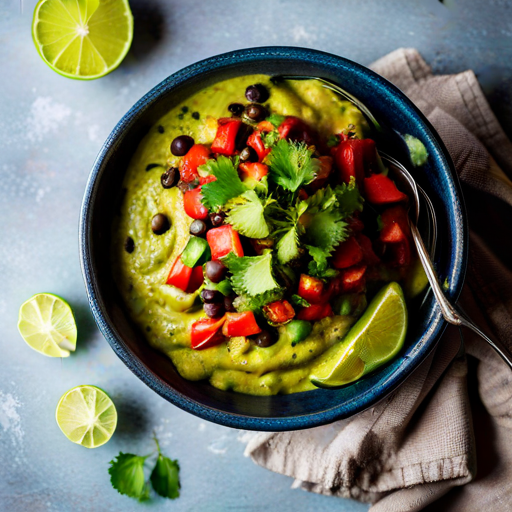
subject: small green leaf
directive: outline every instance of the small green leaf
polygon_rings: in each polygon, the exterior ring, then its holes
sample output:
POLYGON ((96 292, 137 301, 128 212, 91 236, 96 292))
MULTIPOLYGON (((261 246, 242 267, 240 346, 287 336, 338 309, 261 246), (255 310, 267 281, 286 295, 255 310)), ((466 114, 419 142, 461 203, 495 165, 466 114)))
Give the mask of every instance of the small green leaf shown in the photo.
POLYGON ((328 210, 323 210, 312 216, 306 228, 306 239, 308 244, 319 248, 330 254, 336 246, 347 238, 347 224, 343 220, 344 216, 338 208, 331 208, 328 210))
POLYGON ((246 190, 238 175, 237 171, 232 161, 228 158, 222 155, 216 160, 210 160, 204 165, 208 165, 211 172, 218 180, 202 185, 201 192, 203 197, 202 202, 209 209, 215 211, 222 206, 229 200, 235 197, 242 195, 246 190))
POLYGON ((111 476, 111 484, 119 493, 143 501, 149 499, 149 486, 145 479, 144 470, 144 464, 147 457, 143 457, 132 454, 120 452, 116 459, 110 462, 109 473, 111 476))
POLYGON ((280 139, 280 136, 278 131, 277 130, 273 130, 273 131, 268 132, 261 135, 263 141, 266 148, 270 148, 274 146, 280 139))
POLYGON ((338 185, 334 190, 334 192, 338 201, 340 209, 343 213, 350 215, 355 211, 363 211, 363 204, 364 200, 359 191, 354 177, 351 177, 349 184, 338 185))
POLYGON ((270 231, 264 216, 264 210, 265 206, 254 190, 250 190, 236 198, 232 199, 227 202, 225 208, 228 212, 226 222, 232 225, 234 229, 241 234, 250 238, 264 238, 268 236, 270 231))
POLYGON ((251 311, 257 311, 267 304, 282 299, 284 292, 280 287, 255 296, 251 296, 244 294, 242 294, 235 298, 233 305, 238 312, 251 311))
POLYGON ((180 494, 180 488, 179 473, 180 469, 178 461, 170 459, 159 453, 155 466, 151 474, 150 479, 152 485, 155 491, 161 496, 172 499, 178 498, 180 494))
POLYGON ((291 302, 293 306, 304 307, 308 307, 311 305, 308 301, 301 297, 297 294, 293 294, 290 299, 291 302))
POLYGON ((272 124, 277 128, 280 126, 285 119, 285 116, 274 113, 265 119, 268 121, 272 124))
POLYGON ((310 255, 313 259, 308 266, 308 274, 315 277, 326 279, 337 275, 337 271, 333 269, 329 268, 328 264, 327 259, 329 255, 326 251, 320 248, 308 245, 306 247, 308 250, 310 255))
POLYGON ((328 140, 327 142, 327 146, 331 148, 336 146, 340 143, 340 139, 339 135, 331 135, 328 140))
POLYGON ((292 260, 297 258, 300 254, 299 249, 299 239, 296 225, 289 229, 278 241, 276 245, 277 251, 277 256, 280 263, 284 264, 292 260))

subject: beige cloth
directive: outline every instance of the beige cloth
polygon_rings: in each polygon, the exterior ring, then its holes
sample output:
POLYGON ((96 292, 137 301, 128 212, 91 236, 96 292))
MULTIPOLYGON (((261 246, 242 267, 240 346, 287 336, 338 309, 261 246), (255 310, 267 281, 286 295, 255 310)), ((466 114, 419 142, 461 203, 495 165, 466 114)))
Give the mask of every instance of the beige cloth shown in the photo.
MULTIPOLYGON (((354 417, 326 426, 298 432, 259 434, 248 444, 246 452, 255 462, 269 469, 295 478, 295 486, 315 492, 352 498, 373 503, 370 512, 415 511, 423 509, 472 512, 512 510, 512 372, 484 342, 465 330, 464 337, 467 358, 459 352, 460 336, 458 328, 450 327, 434 352, 398 390, 373 408, 354 417)), ((373 69, 400 87, 427 116, 444 140, 463 183, 471 229, 468 275, 461 303, 477 323, 510 347, 512 343, 512 194, 512 184, 506 176, 512 176, 512 147, 491 110, 472 71, 446 76, 435 76, 416 50, 400 49, 373 64, 373 69)))

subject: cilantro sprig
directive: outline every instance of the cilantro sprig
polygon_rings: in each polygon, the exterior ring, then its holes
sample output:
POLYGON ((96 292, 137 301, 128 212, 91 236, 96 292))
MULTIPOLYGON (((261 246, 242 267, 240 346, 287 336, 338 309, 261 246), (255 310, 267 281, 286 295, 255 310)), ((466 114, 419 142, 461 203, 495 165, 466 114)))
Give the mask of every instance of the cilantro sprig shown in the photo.
POLYGON ((270 232, 264 214, 265 209, 273 200, 269 199, 264 202, 260 199, 254 190, 249 190, 237 197, 229 200, 226 204, 224 209, 228 212, 226 222, 232 225, 234 229, 243 235, 252 238, 264 238, 268 236, 270 232))
POLYGON ((170 459, 162 454, 157 438, 154 435, 154 439, 157 449, 157 456, 154 467, 151 472, 149 480, 146 478, 145 467, 146 461, 152 454, 141 456, 129 453, 124 453, 120 452, 115 459, 110 462, 110 466, 108 470, 111 478, 111 484, 119 493, 144 502, 150 498, 150 483, 156 493, 163 497, 174 499, 178 497, 180 488, 179 473, 180 468, 178 462, 170 459))

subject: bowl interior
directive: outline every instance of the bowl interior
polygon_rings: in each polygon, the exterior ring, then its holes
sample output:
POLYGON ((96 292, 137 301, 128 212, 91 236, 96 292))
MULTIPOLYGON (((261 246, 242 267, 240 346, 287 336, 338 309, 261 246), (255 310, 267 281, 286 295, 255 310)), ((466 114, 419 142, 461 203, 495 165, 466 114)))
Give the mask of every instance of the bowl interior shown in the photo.
POLYGON ((435 264, 442 281, 446 279, 449 285, 448 295, 454 298, 460 293, 465 267, 466 231, 459 187, 453 168, 446 151, 434 130, 414 106, 390 83, 363 67, 337 56, 296 48, 258 48, 221 55, 193 65, 171 76, 148 93, 122 118, 105 143, 93 167, 83 202, 80 230, 81 260, 91 308, 100 329, 118 355, 139 378, 172 403, 203 418, 230 426, 247 429, 276 431, 311 427, 349 416, 370 406, 398 386, 425 357, 434 346, 445 325, 431 296, 415 311, 411 312, 410 326, 405 348, 391 363, 357 382, 339 390, 316 390, 303 393, 265 397, 249 396, 215 389, 206 382, 190 382, 181 377, 167 357, 150 347, 128 316, 113 280, 111 271, 110 248, 112 220, 118 211, 124 173, 139 142, 161 115, 187 97, 215 82, 241 75, 260 73, 272 75, 285 74, 318 76, 338 83, 366 104, 376 117, 402 133, 408 133, 420 139, 427 147, 429 158, 426 166, 414 172, 415 177, 433 200, 438 222, 438 235, 435 264))

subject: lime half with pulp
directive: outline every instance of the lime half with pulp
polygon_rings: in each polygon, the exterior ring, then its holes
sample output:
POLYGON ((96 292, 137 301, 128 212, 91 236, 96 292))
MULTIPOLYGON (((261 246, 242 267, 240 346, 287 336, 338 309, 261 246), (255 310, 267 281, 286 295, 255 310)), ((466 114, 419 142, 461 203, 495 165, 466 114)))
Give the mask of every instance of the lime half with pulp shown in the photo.
POLYGON ((56 413, 56 420, 61 430, 68 439, 73 442, 89 448, 95 448, 104 444, 112 437, 117 425, 117 413, 114 403, 104 391, 94 386, 88 385, 82 385, 71 389, 62 396, 57 406, 56 413))
POLYGON ((102 77, 117 68, 128 52, 133 38, 133 17, 127 0, 40 0, 35 9, 32 26, 32 36, 39 54, 52 69, 62 75, 70 78, 88 80, 102 77))
POLYGON ((35 350, 47 356, 54 357, 67 357, 76 349, 77 329, 72 310, 68 303, 56 295, 46 293, 42 293, 33 296, 20 306, 18 325, 19 332, 28 345, 35 350))
POLYGON ((361 317, 347 334, 343 340, 328 349, 313 368, 310 374, 310 380, 315 386, 328 388, 339 387, 353 382, 393 358, 401 349, 405 339, 407 328, 407 310, 402 289, 398 283, 392 282, 382 288, 372 300, 361 317))

